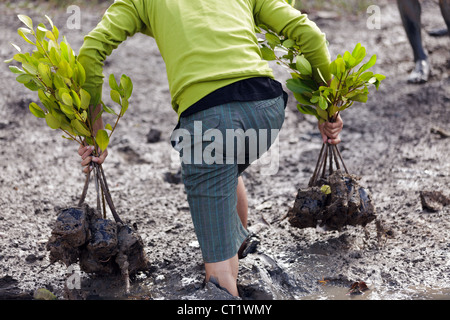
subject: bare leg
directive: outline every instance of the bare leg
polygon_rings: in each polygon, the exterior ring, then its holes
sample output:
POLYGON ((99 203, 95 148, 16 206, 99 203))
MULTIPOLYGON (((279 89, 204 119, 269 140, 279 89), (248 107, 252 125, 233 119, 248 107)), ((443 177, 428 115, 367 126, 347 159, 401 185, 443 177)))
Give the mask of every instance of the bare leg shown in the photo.
MULTIPOLYGON (((238 268, 239 268, 238 255, 235 256, 227 260, 215 263, 205 263, 206 281, 210 281, 211 276, 216 280, 221 287, 225 288, 230 293, 235 296, 238 296, 237 284, 238 268)), ((238 177, 237 196, 237 211, 244 228, 247 228, 248 208, 248 201, 245 186, 242 177, 238 177)))
POLYGON ((213 263, 205 263, 206 281, 210 281, 212 277, 217 281, 220 286, 225 289, 234 296, 239 296, 237 286, 237 280, 239 263, 237 253, 235 256, 227 260, 219 262, 213 263))
POLYGON ((415 64, 415 68, 409 77, 408 82, 413 83, 423 83, 428 81, 430 70, 427 53, 423 47, 421 32, 421 7, 418 0, 397 0, 397 2, 404 27, 413 50, 415 64))

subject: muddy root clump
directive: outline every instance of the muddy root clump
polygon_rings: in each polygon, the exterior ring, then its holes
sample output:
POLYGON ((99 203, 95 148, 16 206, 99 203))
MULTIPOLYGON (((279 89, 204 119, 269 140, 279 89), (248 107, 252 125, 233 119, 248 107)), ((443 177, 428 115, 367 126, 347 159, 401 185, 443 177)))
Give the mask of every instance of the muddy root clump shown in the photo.
POLYGON ((124 224, 105 219, 95 210, 86 205, 79 207, 64 209, 60 211, 46 247, 50 254, 50 263, 60 262, 68 266, 78 262, 81 270, 89 274, 114 275, 121 275, 128 276, 140 271, 148 271, 149 263, 144 248, 143 241, 136 231, 124 224))
POLYGON ((325 179, 318 180, 314 185, 307 188, 299 189, 293 206, 288 212, 288 220, 291 225, 298 228, 320 228, 324 230, 339 230, 348 225, 355 226, 359 225, 364 226, 376 219, 376 211, 372 201, 372 197, 368 190, 359 185, 358 180, 355 176, 336 170, 325 179))

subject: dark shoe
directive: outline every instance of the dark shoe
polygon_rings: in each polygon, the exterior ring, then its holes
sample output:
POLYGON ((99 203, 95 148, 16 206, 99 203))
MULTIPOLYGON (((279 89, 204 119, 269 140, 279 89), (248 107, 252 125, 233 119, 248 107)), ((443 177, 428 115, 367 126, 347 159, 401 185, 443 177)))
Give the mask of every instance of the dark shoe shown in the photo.
POLYGON ((429 35, 435 37, 440 37, 447 36, 449 33, 448 29, 435 29, 428 32, 429 35))

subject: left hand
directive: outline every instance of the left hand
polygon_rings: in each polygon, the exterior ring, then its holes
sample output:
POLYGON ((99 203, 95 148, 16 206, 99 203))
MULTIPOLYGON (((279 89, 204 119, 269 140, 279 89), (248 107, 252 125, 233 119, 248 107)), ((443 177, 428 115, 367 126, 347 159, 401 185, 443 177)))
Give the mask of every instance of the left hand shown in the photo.
POLYGON ((343 128, 343 123, 342 119, 340 115, 338 115, 335 122, 331 123, 332 122, 327 122, 321 123, 319 122, 318 126, 320 133, 321 131, 322 138, 324 143, 327 143, 335 145, 339 144, 341 142, 340 135, 341 132, 343 128))

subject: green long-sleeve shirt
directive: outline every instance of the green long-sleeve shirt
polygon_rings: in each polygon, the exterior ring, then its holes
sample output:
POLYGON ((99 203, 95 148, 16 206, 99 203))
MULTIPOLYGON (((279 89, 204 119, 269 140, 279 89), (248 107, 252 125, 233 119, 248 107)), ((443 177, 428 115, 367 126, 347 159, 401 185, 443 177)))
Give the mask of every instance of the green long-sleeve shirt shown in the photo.
POLYGON ((320 69, 326 79, 331 78, 328 68, 330 61, 325 36, 312 21, 282 0, 116 0, 108 9, 98 25, 86 36, 78 57, 80 62, 86 70, 87 80, 84 87, 91 95, 91 103, 96 104, 100 101, 103 81, 103 62, 120 43, 138 32, 154 37, 165 62, 173 108, 179 115, 191 105, 215 90, 237 81, 257 76, 266 76, 274 78, 272 69, 262 58, 255 31, 255 25, 264 24, 274 31, 296 41, 311 64, 320 69))

